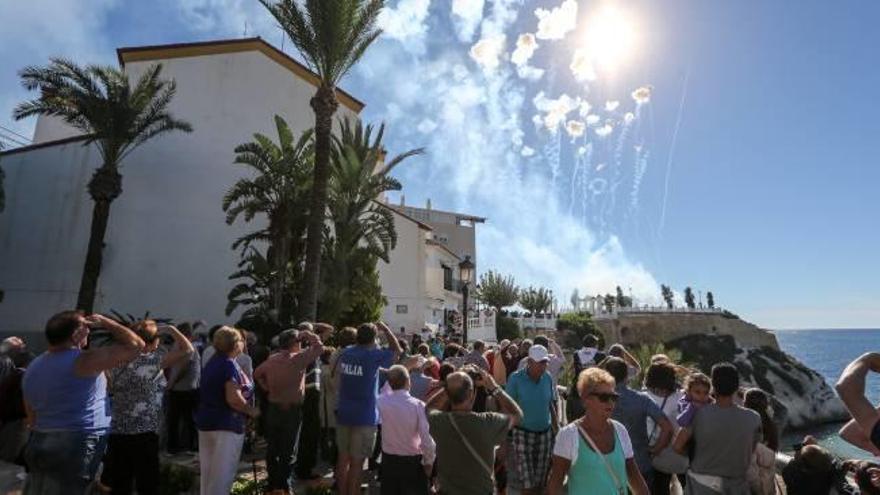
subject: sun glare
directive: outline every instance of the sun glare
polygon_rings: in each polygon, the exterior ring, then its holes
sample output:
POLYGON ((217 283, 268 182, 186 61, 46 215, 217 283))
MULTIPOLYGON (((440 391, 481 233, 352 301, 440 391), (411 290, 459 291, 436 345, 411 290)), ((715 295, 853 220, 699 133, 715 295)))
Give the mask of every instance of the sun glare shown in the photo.
POLYGON ((619 9, 612 6, 606 6, 591 16, 587 23, 586 30, 584 34, 584 47, 590 55, 593 61, 600 70, 613 70, 620 66, 630 55, 634 48, 636 40, 636 34, 632 19, 619 9))

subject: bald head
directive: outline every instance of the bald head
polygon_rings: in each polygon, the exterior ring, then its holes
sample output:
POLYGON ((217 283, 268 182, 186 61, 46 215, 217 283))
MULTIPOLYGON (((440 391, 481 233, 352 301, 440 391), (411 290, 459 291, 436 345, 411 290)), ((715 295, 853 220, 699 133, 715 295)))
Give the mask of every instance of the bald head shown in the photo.
POLYGON ((388 369, 386 377, 390 387, 394 390, 400 390, 407 389, 409 384, 409 373, 405 366, 399 365, 395 365, 388 369))
POLYGON ((474 387, 473 381, 467 373, 461 372, 454 372, 447 376, 446 381, 446 388, 447 394, 452 405, 455 406, 466 404, 472 398, 474 387))

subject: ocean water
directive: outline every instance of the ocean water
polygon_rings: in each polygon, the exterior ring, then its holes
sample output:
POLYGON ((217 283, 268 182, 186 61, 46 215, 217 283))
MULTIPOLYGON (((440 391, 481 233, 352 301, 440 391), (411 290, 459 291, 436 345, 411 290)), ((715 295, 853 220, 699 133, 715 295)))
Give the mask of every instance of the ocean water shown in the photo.
MULTIPOLYGON (((836 383, 847 364, 863 353, 871 351, 880 351, 880 329, 839 330, 818 330, 774 330, 781 349, 824 376, 829 385, 836 383)), ((787 432, 782 441, 782 445, 786 450, 808 433, 819 438, 821 443, 839 455, 852 458, 868 458, 869 454, 840 440, 836 433, 842 424, 830 424, 807 431, 787 432)), ((880 375, 870 374, 866 386, 867 397, 875 404, 880 403, 880 375)))

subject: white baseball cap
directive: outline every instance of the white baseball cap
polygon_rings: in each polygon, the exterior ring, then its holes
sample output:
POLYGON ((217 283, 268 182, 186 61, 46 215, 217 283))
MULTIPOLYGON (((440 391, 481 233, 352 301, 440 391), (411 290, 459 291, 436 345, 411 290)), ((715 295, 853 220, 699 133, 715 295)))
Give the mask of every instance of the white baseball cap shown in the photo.
POLYGON ((528 357, 531 360, 537 362, 545 361, 549 361, 549 355, 548 351, 544 346, 540 345, 532 345, 529 350, 528 357))

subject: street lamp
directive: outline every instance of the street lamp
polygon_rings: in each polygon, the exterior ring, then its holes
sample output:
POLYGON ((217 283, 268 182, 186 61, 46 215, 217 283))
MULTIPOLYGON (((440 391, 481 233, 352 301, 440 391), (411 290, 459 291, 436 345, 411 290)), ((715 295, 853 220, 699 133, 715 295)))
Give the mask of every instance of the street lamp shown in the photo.
POLYGON ((474 264, 471 260, 470 256, 466 255, 464 260, 459 264, 460 274, 460 279, 462 283, 463 307, 464 318, 463 319, 463 345, 467 347, 468 317, 469 317, 468 306, 469 284, 473 276, 474 268, 474 264))

